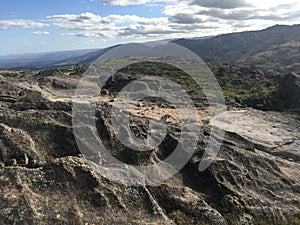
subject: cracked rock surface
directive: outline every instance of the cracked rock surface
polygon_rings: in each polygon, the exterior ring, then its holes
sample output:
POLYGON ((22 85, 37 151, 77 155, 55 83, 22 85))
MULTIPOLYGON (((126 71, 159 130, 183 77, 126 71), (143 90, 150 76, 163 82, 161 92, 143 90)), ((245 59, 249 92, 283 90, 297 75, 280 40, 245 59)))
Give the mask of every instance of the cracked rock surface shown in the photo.
MULTIPOLYGON (((119 184, 106 179, 96 172, 79 151, 73 132, 71 99, 80 77, 75 75, 39 73, 35 78, 13 77, 0 77, 0 224, 119 224, 260 224, 256 221, 268 221, 268 224, 279 224, 300 213, 300 117, 296 114, 258 111, 250 108, 244 109, 232 109, 219 115, 211 116, 207 108, 197 108, 202 122, 207 121, 200 124, 200 134, 197 148, 192 158, 175 176, 155 185, 133 187, 119 184), (220 152, 210 167, 201 173, 198 169, 212 127, 226 132, 220 152)), ((107 95, 98 98, 95 117, 99 136, 112 155, 124 162, 134 165, 147 165, 156 163, 170 155, 179 142, 180 131, 178 127, 176 109, 155 100, 138 103, 131 113, 131 125, 128 132, 132 132, 140 139, 148 136, 148 118, 158 118, 151 108, 158 107, 159 117, 164 115, 168 126, 168 133, 160 146, 149 152, 139 152, 125 147, 117 139, 110 121, 110 108, 114 101, 107 95)), ((217 140, 222 138, 215 134, 217 140)), ((90 154, 92 159, 95 153, 90 154)))

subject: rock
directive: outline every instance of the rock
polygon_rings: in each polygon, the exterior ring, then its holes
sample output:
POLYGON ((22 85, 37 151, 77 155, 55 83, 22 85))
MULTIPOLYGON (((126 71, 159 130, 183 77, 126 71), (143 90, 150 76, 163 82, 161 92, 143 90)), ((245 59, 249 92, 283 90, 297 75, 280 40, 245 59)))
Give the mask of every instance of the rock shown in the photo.
POLYGON ((61 70, 57 69, 47 69, 49 70, 44 70, 39 72, 37 75, 38 76, 43 77, 52 76, 56 76, 63 75, 63 72, 61 70))
POLYGON ((29 162, 29 159, 27 155, 25 153, 24 155, 24 162, 25 166, 28 166, 29 162))
MULTIPOLYGON (((1 92, 9 96, 17 96, 21 93, 31 93, 34 97, 33 103, 0 101, 0 199, 1 205, 0 224, 158 224, 253 224, 262 218, 268 224, 278 224, 299 213, 300 197, 300 168, 299 115, 275 112, 264 112, 248 108, 243 110, 233 108, 229 111, 206 118, 204 124, 200 124, 200 133, 196 151, 187 164, 174 176, 160 183, 143 186, 128 186, 111 181, 99 174, 88 160, 105 165, 110 163, 103 156, 99 156, 97 151, 82 155, 75 140, 72 121, 72 105, 69 98, 74 92, 74 85, 80 78, 73 77, 71 82, 67 76, 52 73, 44 79, 28 80, 12 80, 20 78, 2 78, 1 92), (213 126, 219 131, 224 130, 225 134, 219 154, 207 170, 200 172, 198 168, 209 139, 223 140, 219 132, 210 137, 213 126), (57 80, 62 84, 71 84, 52 87, 52 80, 57 80)), ((180 143, 180 136, 192 137, 181 133, 180 125, 173 123, 170 116, 160 116, 168 122, 167 134, 159 146, 149 152, 139 152, 127 147, 117 139, 111 123, 111 112, 112 102, 100 99, 95 110, 95 116, 98 134, 106 147, 114 157, 128 164, 139 166, 152 165, 167 158, 180 143)), ((135 137, 144 140, 149 134, 149 118, 144 115, 130 114, 130 126, 124 128, 126 134, 133 133, 135 137)), ((139 110, 148 110, 162 104, 156 99, 148 99, 149 104, 138 104, 139 110)), ((91 134, 82 144, 90 145, 95 139, 91 134)), ((172 110, 171 106, 164 103, 166 108, 160 106, 159 110, 172 110)), ((117 168, 112 167, 108 169, 124 171, 122 167, 117 168)), ((153 123, 157 127, 160 121, 156 119, 153 123)), ((157 175, 164 175, 161 170, 157 175)), ((129 113, 126 109, 122 109, 125 113, 129 113)), ((153 132, 157 137, 161 134, 153 132)), ((190 121, 191 126, 197 125, 190 121)), ((203 104, 202 110, 207 110, 203 104)), ((125 179, 125 175, 119 179, 125 179)))
POLYGON ((253 217, 251 215, 244 213, 239 219, 239 224, 244 225, 253 225, 254 221, 253 217))
POLYGON ((143 103, 142 102, 138 102, 137 105, 139 107, 143 107, 143 103))
POLYGON ((109 95, 109 91, 106 89, 102 89, 101 92, 102 95, 109 95))
POLYGON ((240 202, 240 201, 237 197, 229 195, 225 195, 222 200, 221 204, 224 209, 224 211, 226 210, 228 212, 240 211, 244 208, 243 207, 240 202))
POLYGON ((17 164, 18 164, 16 159, 14 158, 10 159, 9 159, 7 163, 8 166, 17 166, 17 164))

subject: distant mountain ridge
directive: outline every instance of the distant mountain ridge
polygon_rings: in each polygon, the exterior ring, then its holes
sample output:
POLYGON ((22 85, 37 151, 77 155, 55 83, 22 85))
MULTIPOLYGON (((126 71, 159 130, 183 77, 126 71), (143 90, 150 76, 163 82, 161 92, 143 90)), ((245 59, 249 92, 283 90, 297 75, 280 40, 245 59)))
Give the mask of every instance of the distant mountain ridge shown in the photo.
MULTIPOLYGON (((286 26, 288 25, 278 25, 259 31, 251 31, 218 35, 218 36, 198 38, 169 40, 169 41, 183 46, 194 52, 202 58, 205 62, 213 64, 228 63, 261 66, 265 68, 274 69, 278 70, 282 68, 292 70, 296 70, 300 71, 300 25, 286 26)), ((119 45, 115 45, 105 49, 100 49, 76 51, 70 51, 30 55, 25 55, 21 58, 7 57, 0 56, 0 69, 40 69, 64 67, 79 64, 88 64, 93 62, 105 52, 119 45)))
POLYGON ((289 26, 283 25, 277 25, 263 30, 226 34, 221 35, 206 39, 199 40, 181 39, 174 41, 174 43, 181 45, 193 51, 198 55, 206 62, 214 64, 223 63, 252 64, 251 65, 274 67, 288 67, 292 68, 299 65, 300 53, 300 25, 289 26))
POLYGON ((99 49, 89 49, 85 50, 76 50, 64 51, 52 52, 24 54, 12 55, 0 56, 0 69, 41 69, 65 66, 68 64, 67 61, 69 59, 79 59, 88 54, 95 52, 99 52, 99 49))

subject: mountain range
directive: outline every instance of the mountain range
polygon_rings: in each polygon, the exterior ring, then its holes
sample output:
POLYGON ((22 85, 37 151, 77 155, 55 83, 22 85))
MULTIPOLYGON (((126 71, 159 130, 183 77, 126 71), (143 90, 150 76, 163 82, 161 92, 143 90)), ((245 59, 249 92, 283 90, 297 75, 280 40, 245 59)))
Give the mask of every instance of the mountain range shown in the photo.
MULTIPOLYGON (((270 69, 274 69, 278 70, 282 69, 299 70, 300 66, 299 60, 300 56, 300 25, 287 26, 285 25, 276 25, 260 31, 251 31, 236 33, 224 34, 212 37, 170 40, 169 41, 183 46, 198 54, 205 62, 212 64, 229 63, 234 64, 253 65, 270 69)), ((36 70, 48 68, 52 68, 65 67, 80 64, 88 64, 94 61, 105 52, 117 46, 113 46, 105 49, 97 49, 70 51, 65 51, 49 53, 28 54, 9 56, 0 56, 0 69, 29 69, 36 70)))
POLYGON ((237 33, 226 34, 213 37, 208 39, 198 40, 179 39, 174 42, 193 51, 198 55, 206 62, 214 64, 225 63, 231 63, 262 66, 272 68, 286 67, 291 69, 300 67, 299 61, 300 53, 300 25, 289 26, 281 25, 277 25, 263 30, 237 33))

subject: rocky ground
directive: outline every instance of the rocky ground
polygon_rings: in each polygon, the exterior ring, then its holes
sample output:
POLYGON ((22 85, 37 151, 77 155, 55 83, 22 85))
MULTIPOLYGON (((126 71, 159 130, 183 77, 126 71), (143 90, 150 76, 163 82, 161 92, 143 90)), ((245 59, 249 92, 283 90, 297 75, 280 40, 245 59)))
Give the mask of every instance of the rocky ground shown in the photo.
MULTIPOLYGON (((199 106, 200 137, 196 152, 183 169, 170 179, 155 185, 132 187, 112 182, 100 176, 84 158, 78 148, 73 134, 71 97, 74 93, 80 77, 76 74, 50 71, 28 76, 23 73, 13 73, 5 71, 0 78, 0 224, 160 224, 300 224, 300 117, 296 113, 263 112, 249 108, 239 109, 232 107, 220 115, 211 115, 209 108, 199 106), (226 131, 221 150, 216 159, 206 171, 199 172, 198 168, 212 128, 226 131)), ((96 123, 101 137, 115 157, 127 163, 137 165, 147 165, 158 161, 169 155, 178 143, 177 115, 172 107, 155 101, 142 102, 131 112, 135 135, 146 137, 145 121, 149 118, 157 118, 165 115, 169 125, 167 137, 160 146, 149 154, 141 154, 122 147, 111 128, 109 112, 113 100, 108 91, 105 96, 99 96, 96 117, 96 123)), ((216 134, 214 138, 221 138, 216 134)))

